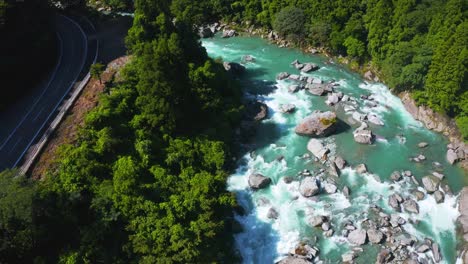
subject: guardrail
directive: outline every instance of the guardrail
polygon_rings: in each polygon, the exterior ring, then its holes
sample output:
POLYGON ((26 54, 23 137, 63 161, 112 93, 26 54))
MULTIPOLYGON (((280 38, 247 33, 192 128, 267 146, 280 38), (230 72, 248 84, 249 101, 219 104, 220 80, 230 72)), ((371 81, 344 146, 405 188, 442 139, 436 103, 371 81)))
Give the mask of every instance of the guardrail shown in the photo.
MULTIPOLYGON (((19 167, 18 173, 23 175, 27 173, 45 146, 55 130, 61 122, 72 105, 73 105, 84 88, 88 83, 91 77, 89 71, 77 87, 73 89, 70 97, 68 100, 62 101, 62 106, 58 108, 59 112, 44 133, 38 142, 30 147, 27 152, 27 154, 24 158, 24 163, 19 167)), ((96 51, 95 56, 93 60, 93 64, 96 63, 98 54, 99 46, 99 42, 96 38, 96 51)), ((88 20, 92 27, 95 27, 88 20)), ((88 43, 88 36, 86 36, 88 43)))

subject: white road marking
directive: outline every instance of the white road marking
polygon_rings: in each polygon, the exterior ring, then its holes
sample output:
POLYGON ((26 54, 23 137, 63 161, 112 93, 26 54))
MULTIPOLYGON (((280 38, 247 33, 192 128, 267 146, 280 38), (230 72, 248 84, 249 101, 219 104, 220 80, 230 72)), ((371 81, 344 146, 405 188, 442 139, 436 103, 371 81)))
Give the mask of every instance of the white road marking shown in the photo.
POLYGON ((59 40, 60 44, 60 52, 58 61, 52 75, 47 84, 45 88, 40 95, 33 105, 31 107, 27 113, 26 113, 18 124, 9 135, 0 147, 0 151, 17 131, 17 130, 23 123, 40 100, 48 89, 51 83, 54 79, 58 69, 62 62, 63 48, 63 43, 61 38, 59 34, 57 32, 57 36, 59 40))
POLYGON ((66 16, 60 15, 61 16, 65 18, 74 24, 80 31, 83 36, 84 47, 84 56, 82 56, 82 59, 80 69, 73 81, 69 87, 66 92, 58 102, 54 108, 54 110, 48 115, 46 119, 43 123, 40 128, 35 134, 24 150, 14 164, 13 167, 16 167, 36 138, 40 132, 41 132, 45 125, 49 120, 51 116, 55 113, 57 109, 63 101, 63 99, 67 96, 74 85, 75 84, 80 72, 81 72, 84 66, 86 57, 87 57, 88 48, 87 41, 87 37, 82 28, 74 21, 66 16))

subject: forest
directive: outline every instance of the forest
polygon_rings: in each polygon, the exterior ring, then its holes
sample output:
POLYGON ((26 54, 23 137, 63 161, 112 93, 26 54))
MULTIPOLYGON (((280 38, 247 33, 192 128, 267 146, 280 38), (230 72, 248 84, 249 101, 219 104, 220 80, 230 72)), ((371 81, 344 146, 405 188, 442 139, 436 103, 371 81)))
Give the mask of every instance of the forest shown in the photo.
MULTIPOLYGON (((226 179, 231 169, 235 150, 235 131, 243 113, 240 88, 219 62, 209 58, 198 40, 194 26, 220 20, 249 23, 272 29, 300 45, 304 43, 327 48, 332 54, 348 56, 360 64, 371 63, 378 68, 387 84, 396 91, 409 90, 419 102, 455 118, 466 139, 468 135, 467 46, 468 41, 467 0, 352 0, 348 1, 298 0, 212 0, 200 1, 178 0, 134 0, 134 23, 128 33, 126 43, 133 60, 122 72, 123 81, 112 84, 100 98, 98 106, 87 115, 85 125, 75 143, 61 148, 59 157, 41 181, 34 181, 11 170, 0 173, 0 263, 236 263, 232 234, 237 229, 233 217, 237 204, 234 195, 226 190, 226 179)), ((9 24, 8 7, 0 1, 0 25, 4 31, 9 24)), ((118 9, 128 6, 129 1, 104 1, 118 9)))
POLYGON ((240 103, 241 92, 220 63, 208 58, 188 20, 171 14, 169 1, 137 0, 135 4, 135 19, 126 42, 133 59, 123 72, 124 81, 112 85, 99 101, 99 105, 87 115, 85 127, 81 131, 77 142, 63 147, 57 160, 42 181, 33 181, 23 176, 15 177, 17 171, 6 171, 1 174, 0 207, 0 263, 211 263, 233 258, 232 245, 233 208, 236 204, 234 195, 226 191, 226 180, 232 160, 233 133, 243 109, 240 103))

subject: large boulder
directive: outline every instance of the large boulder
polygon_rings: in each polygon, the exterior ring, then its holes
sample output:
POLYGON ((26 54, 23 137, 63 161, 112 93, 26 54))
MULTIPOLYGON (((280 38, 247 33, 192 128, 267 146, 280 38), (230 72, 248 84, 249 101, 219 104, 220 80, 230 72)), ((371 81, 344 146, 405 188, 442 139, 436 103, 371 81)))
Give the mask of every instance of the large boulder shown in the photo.
POLYGON ((319 66, 315 65, 317 64, 310 63, 307 63, 303 64, 303 65, 301 69, 302 72, 306 73, 311 71, 315 71, 319 69, 319 66))
POLYGON ((403 201, 403 199, 399 194, 393 193, 395 194, 390 195, 388 199, 388 203, 390 206, 391 207, 397 211, 401 211, 400 207, 400 203, 404 202, 403 201))
POLYGON ((335 131, 337 122, 337 118, 335 113, 330 111, 324 112, 319 111, 315 111, 315 112, 303 119, 300 124, 296 126, 295 131, 297 134, 305 136, 320 137, 327 136, 335 131))
POLYGON ((244 71, 245 73, 245 67, 242 65, 238 63, 234 62, 223 62, 223 65, 226 71, 233 74, 242 74, 244 71))
POLYGON ((374 244, 378 244, 382 241, 384 236, 382 232, 378 230, 374 229, 369 229, 367 232, 368 240, 369 238, 370 243, 374 244))
POLYGON ((345 168, 346 164, 346 161, 340 156, 336 156, 334 160, 334 162, 337 168, 341 170, 345 168))
POLYGON ((361 229, 358 229, 354 230, 349 233, 348 238, 349 242, 355 245, 362 245, 366 243, 367 237, 367 233, 365 230, 361 229))
POLYGON ((439 186, 439 179, 431 175, 430 176, 426 176, 422 178, 422 183, 424 187, 428 193, 433 193, 438 190, 439 186))
POLYGON ((445 197, 444 193, 438 190, 433 193, 435 194, 433 194, 435 199, 437 203, 443 203, 445 199, 445 197))
POLYGON ((457 161, 458 161, 459 158, 456 152, 452 149, 448 149, 446 156, 447 161, 451 164, 453 164, 457 161))
POLYGON ((237 35, 237 32, 235 30, 229 29, 225 29, 224 31, 223 29, 222 38, 228 38, 233 37, 237 35))
POLYGON ((374 136, 372 132, 370 130, 366 129, 359 129, 354 131, 353 135, 355 142, 362 144, 372 144, 374 136))
POLYGON ((279 106, 279 110, 283 113, 293 113, 295 111, 296 107, 294 104, 282 104, 279 106))
POLYGON ((310 197, 315 195, 319 193, 320 189, 317 179, 313 177, 307 177, 303 179, 300 184, 299 189, 300 194, 305 197, 310 197))
POLYGON ((307 84, 305 85, 305 89, 307 89, 309 93, 313 94, 314 95, 321 96, 327 93, 328 92, 325 88, 325 86, 321 84, 317 84, 311 83, 312 84, 307 84))
POLYGON ((331 194, 336 193, 337 189, 337 186, 335 184, 327 182, 326 181, 323 185, 323 187, 326 193, 331 194))
POLYGON ((271 179, 262 175, 263 174, 256 173, 250 175, 248 181, 249 186, 253 189, 260 189, 265 188, 271 183, 271 179))
POLYGON ((418 203, 411 199, 409 199, 404 202, 403 201, 403 206, 405 210, 406 211, 412 213, 418 214, 419 212, 419 207, 418 203))
POLYGON ((317 139, 310 139, 307 145, 307 149, 316 157, 319 159, 326 159, 329 151, 329 149, 323 146, 321 142, 317 139))

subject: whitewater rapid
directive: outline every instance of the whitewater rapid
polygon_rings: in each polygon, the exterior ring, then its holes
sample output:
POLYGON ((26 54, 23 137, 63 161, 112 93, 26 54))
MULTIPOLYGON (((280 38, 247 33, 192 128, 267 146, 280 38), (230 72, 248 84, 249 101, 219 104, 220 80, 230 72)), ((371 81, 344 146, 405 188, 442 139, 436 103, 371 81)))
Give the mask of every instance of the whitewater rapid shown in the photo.
MULTIPOLYGON (((226 40, 217 38, 202 41, 209 55, 214 58, 221 57, 226 61, 241 62, 243 55, 253 55, 255 62, 245 64, 248 73, 239 80, 245 90, 245 96, 262 101, 268 106, 269 116, 260 123, 252 149, 241 157, 237 170, 228 178, 228 190, 236 193, 239 204, 245 209, 245 214, 236 215, 236 220, 243 225, 243 232, 235 235, 236 245, 244 263, 273 263, 285 257, 302 242, 314 243, 320 250, 319 258, 327 263, 341 263, 341 256, 354 248, 342 234, 343 225, 349 221, 359 228, 368 217, 373 206, 379 206, 387 214, 397 214, 408 222, 402 227, 406 233, 422 241, 428 237, 440 245, 443 258, 441 263, 454 263, 456 259, 456 245, 455 222, 458 216, 457 195, 452 195, 440 186, 440 190, 446 192, 444 203, 437 203, 432 195, 427 194, 419 203, 419 214, 396 212, 387 204, 388 197, 394 193, 415 199, 414 189, 426 193, 422 186, 417 186, 410 177, 403 177, 402 181, 396 183, 389 180, 391 171, 411 170, 418 180, 434 170, 433 162, 443 163, 443 173, 450 176, 446 183, 453 189, 460 188, 463 173, 447 164, 442 158, 446 141, 439 135, 427 130, 406 111, 400 99, 392 94, 386 86, 380 83, 369 83, 339 65, 326 64, 322 58, 305 54, 293 49, 280 49, 257 38, 240 37, 226 40), (332 194, 321 194, 313 199, 303 197, 299 192, 300 173, 305 169, 317 174, 323 166, 308 155, 306 146, 308 139, 294 133, 295 126, 315 109, 336 111, 339 118, 346 122, 351 116, 340 108, 327 106, 324 102, 326 98, 314 96, 303 90, 293 94, 288 92, 289 81, 276 81, 275 76, 282 71, 300 74, 289 63, 295 59, 314 62, 322 66, 318 71, 303 75, 319 78, 326 82, 333 80, 340 84, 337 90, 357 99, 357 110, 364 114, 372 113, 384 121, 385 127, 370 126, 379 137, 372 146, 360 146, 352 140, 352 132, 357 126, 351 124, 347 131, 319 140, 331 150, 330 156, 341 155, 351 165, 342 170, 339 179, 335 179, 339 192, 332 194), (333 237, 324 237, 321 231, 309 225, 307 220, 314 215, 328 216, 334 230, 333 237), (269 188, 256 191, 249 189, 248 178, 251 173, 260 173, 272 179, 269 188), (296 107, 296 112, 289 114, 280 113, 280 104, 293 103, 296 107), (363 94, 370 95, 379 103, 376 107, 370 107, 358 97, 363 94), (422 163, 411 162, 408 158, 422 152, 428 159, 422 163), (422 140, 430 143, 430 150, 420 150, 415 145, 422 140), (358 173, 354 167, 361 163, 366 164, 370 172, 358 173), (278 219, 268 219, 269 208, 274 208, 278 213, 278 219), (257 85, 270 86, 271 92, 258 93, 257 85), (346 197, 342 191, 344 185, 351 189, 351 197, 346 197), (283 181, 285 176, 295 179, 290 183, 283 181)), ((364 252, 356 259, 357 263, 374 262, 379 246, 363 245, 364 252)), ((416 253, 416 245, 409 248, 422 259, 433 261, 432 252, 416 253)), ((324 174, 323 179, 331 177, 324 174)))

